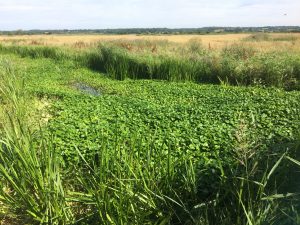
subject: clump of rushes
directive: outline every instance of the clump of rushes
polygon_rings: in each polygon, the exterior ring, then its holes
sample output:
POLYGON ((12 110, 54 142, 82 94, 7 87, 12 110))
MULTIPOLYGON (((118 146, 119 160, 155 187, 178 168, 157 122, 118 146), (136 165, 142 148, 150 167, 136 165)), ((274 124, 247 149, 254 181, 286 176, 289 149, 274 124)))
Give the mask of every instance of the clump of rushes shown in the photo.
POLYGON ((187 58, 181 58, 176 56, 162 55, 139 55, 114 46, 104 46, 106 45, 100 47, 102 57, 99 63, 104 65, 104 69, 112 78, 122 80, 127 78, 136 79, 155 79, 173 81, 193 81, 198 82, 215 83, 218 81, 216 75, 213 75, 209 67, 211 66, 210 62, 204 57, 199 56, 197 61, 187 58))
POLYGON ((0 94, 6 105, 6 110, 7 120, 3 127, 3 134, 0 140, 0 177, 1 183, 0 196, 0 200, 3 204, 12 218, 23 223, 36 224, 64 224, 73 218, 65 200, 65 195, 60 173, 60 162, 55 151, 51 148, 51 144, 50 140, 45 140, 41 137, 35 141, 35 136, 28 128, 26 121, 26 108, 27 96, 24 91, 22 79, 15 74, 11 66, 7 63, 2 67, 1 74, 1 79, 0 94))
POLYGON ((123 80, 127 78, 136 79, 157 79, 173 81, 191 81, 199 83, 218 83, 221 81, 225 81, 233 85, 253 85, 274 86, 284 88, 290 90, 299 89, 300 72, 299 74, 300 63, 299 56, 294 54, 278 54, 275 52, 262 53, 257 51, 251 47, 246 47, 239 44, 235 44, 224 48, 220 55, 203 50, 199 42, 194 41, 189 43, 188 50, 183 56, 162 54, 158 55, 138 53, 114 46, 104 45, 100 46, 100 58, 99 65, 103 65, 104 71, 108 73, 112 78, 123 80))

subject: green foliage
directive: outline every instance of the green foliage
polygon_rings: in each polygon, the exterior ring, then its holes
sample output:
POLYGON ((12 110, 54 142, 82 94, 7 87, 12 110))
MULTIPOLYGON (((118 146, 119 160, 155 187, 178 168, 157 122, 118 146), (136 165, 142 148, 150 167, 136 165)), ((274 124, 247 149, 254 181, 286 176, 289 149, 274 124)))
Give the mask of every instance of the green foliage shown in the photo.
MULTIPOLYGON (((104 46, 99 50, 67 54, 66 61, 42 57, 21 58, 7 53, 5 57, 15 62, 14 70, 0 67, 4 75, 1 80, 1 104, 5 102, 9 120, 3 123, 0 150, 0 193, 1 211, 10 217, 29 224, 217 224, 293 224, 299 217, 297 191, 299 185, 295 180, 299 160, 296 150, 291 150, 298 138, 300 115, 300 96, 298 91, 287 92, 280 89, 253 87, 236 87, 174 82, 125 79, 135 74, 135 79, 144 78, 174 80, 192 80, 196 77, 184 77, 192 74, 205 81, 210 75, 211 68, 217 72, 226 66, 226 74, 235 69, 246 83, 243 73, 248 61, 256 59, 259 66, 264 56, 255 54, 248 57, 247 51, 232 50, 236 57, 224 57, 232 64, 222 67, 215 56, 206 56, 201 52, 193 52, 187 61, 180 61, 174 56, 167 57, 158 55, 143 57, 118 47, 104 46), (29 98, 33 97, 48 98, 53 102, 46 125, 28 129, 26 105, 30 105, 29 98), (123 81, 114 80, 96 71, 106 69, 123 81), (80 84, 99 92, 99 97, 80 90, 80 84), (189 62, 199 63, 200 58, 204 62, 198 75, 189 62), (104 54, 97 54, 101 50, 108 54, 104 62, 104 54), (105 63, 96 68, 98 60, 105 63), (239 62, 242 69, 236 69, 239 62)), ((271 67, 276 67, 274 71, 284 69, 292 60, 278 66, 274 65, 276 58, 271 58, 262 69, 267 75, 272 73, 271 67)))
MULTIPOLYGON (((216 86, 194 87, 191 92, 192 85, 182 85, 161 83, 143 82, 134 83, 134 89, 129 96, 115 96, 105 95, 100 98, 85 96, 77 96, 66 98, 55 107, 55 121, 50 122, 49 126, 54 132, 58 132, 57 137, 59 142, 57 146, 69 159, 73 159, 76 154, 74 147, 78 147, 85 152, 90 152, 99 148, 102 142, 102 136, 109 142, 107 148, 114 149, 114 134, 118 136, 118 142, 124 143, 124 148, 130 147, 131 133, 138 133, 151 139, 153 135, 157 135, 157 145, 152 146, 156 152, 164 145, 177 149, 175 153, 180 157, 181 149, 190 152, 191 156, 202 157, 202 152, 206 157, 220 151, 224 156, 232 150, 235 141, 234 132, 239 126, 241 119, 245 119, 253 141, 260 139, 262 146, 284 141, 293 140, 293 135, 297 130, 297 124, 288 121, 299 121, 299 103, 297 103, 298 95, 285 93, 283 98, 282 93, 271 92, 254 89, 219 88, 216 86), (134 91, 143 89, 143 92, 139 93, 134 91), (244 99, 241 103, 239 99, 244 99), (68 153, 63 149, 68 149, 68 153)), ((125 85, 132 88, 131 83, 126 81, 125 85)), ((144 144, 147 146, 148 141, 144 144)))
MULTIPOLYGON (((147 46, 147 43, 131 43, 127 44, 116 42, 102 45, 95 49, 78 52, 72 50, 41 46, 36 47, 28 46, 6 46, 0 45, 0 51, 6 53, 15 53, 23 57, 40 58, 49 58, 57 60, 65 60, 69 59, 80 66, 84 66, 93 70, 107 73, 109 77, 120 80, 128 78, 135 79, 155 79, 173 81, 190 81, 198 83, 208 83, 217 84, 225 81, 229 84, 234 85, 252 85, 273 86, 283 88, 289 90, 298 90, 300 87, 300 56, 294 53, 262 52, 257 52, 252 48, 237 44, 231 46, 225 47, 221 53, 212 52, 204 49, 198 40, 192 40, 180 53, 168 54, 157 54, 148 50, 142 51, 132 51, 133 46, 140 48, 147 46)), ((166 43, 162 43, 160 47, 165 48, 166 43)))
MULTIPOLYGON (((280 180, 279 175, 272 181, 264 179, 277 159, 275 154, 270 160, 265 154, 270 155, 267 149, 295 140, 299 124, 294 122, 299 120, 299 94, 268 90, 211 86, 198 86, 191 84, 180 84, 160 82, 155 83, 147 81, 122 81, 130 91, 129 95, 116 96, 106 95, 100 97, 80 96, 68 97, 54 107, 55 117, 49 124, 50 132, 54 134, 54 141, 56 148, 61 153, 67 168, 71 165, 88 167, 92 177, 81 174, 80 183, 86 188, 83 201, 93 202, 95 212, 90 217, 104 222, 110 220, 117 224, 135 224, 160 221, 166 218, 173 223, 188 221, 193 224, 205 219, 204 213, 208 213, 208 221, 212 223, 222 220, 228 224, 246 224, 250 214, 249 222, 261 224, 280 219, 277 211, 269 208, 278 205, 262 200, 268 192, 267 186, 280 180), (144 208, 143 213, 137 213, 139 208, 144 208), (264 189, 256 183, 264 183, 264 189), (101 200, 111 198, 113 202, 101 200), (215 207, 211 206, 211 201, 215 202, 215 207), (230 206, 224 206, 230 201, 230 206)), ((283 154, 284 150, 276 154, 283 154)))
POLYGON ((284 88, 290 90, 299 89, 299 61, 299 56, 287 53, 275 54, 274 52, 268 53, 259 53, 250 48, 238 45, 236 46, 224 49, 220 67, 219 68, 219 78, 222 80, 227 80, 230 84, 249 85, 253 85, 274 86, 284 88))

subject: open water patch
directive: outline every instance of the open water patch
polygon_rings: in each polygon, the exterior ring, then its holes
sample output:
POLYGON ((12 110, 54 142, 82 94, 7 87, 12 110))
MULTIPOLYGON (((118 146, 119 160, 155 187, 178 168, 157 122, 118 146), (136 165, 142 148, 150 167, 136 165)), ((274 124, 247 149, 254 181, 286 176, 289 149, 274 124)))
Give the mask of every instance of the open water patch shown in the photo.
POLYGON ((82 83, 77 83, 74 85, 76 89, 86 94, 88 94, 94 96, 101 96, 101 93, 96 89, 86 84, 82 83))

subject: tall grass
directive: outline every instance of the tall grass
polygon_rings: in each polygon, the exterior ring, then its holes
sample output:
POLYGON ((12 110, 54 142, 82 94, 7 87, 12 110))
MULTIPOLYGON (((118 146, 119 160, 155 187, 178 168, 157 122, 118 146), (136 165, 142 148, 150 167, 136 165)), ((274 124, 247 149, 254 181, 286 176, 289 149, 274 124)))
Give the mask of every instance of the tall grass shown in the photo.
MULTIPOLYGON (((300 55, 293 53, 264 52, 258 51, 250 47, 246 47, 239 44, 235 44, 226 47, 220 52, 213 51, 203 48, 201 44, 198 40, 190 41, 179 53, 177 50, 173 53, 157 53, 150 50, 140 51, 133 51, 131 47, 125 46, 117 42, 117 44, 106 43, 101 45, 97 48, 81 51, 77 51, 44 46, 8 46, 0 45, 0 52, 13 53, 33 58, 42 57, 58 60, 72 60, 80 66, 85 66, 91 69, 107 73, 111 77, 115 79, 122 80, 127 78, 136 79, 156 79, 174 81, 190 81, 200 83, 212 83, 217 84, 225 81, 233 85, 257 85, 281 87, 290 90, 300 89, 300 55)), ((136 45, 141 49, 141 42, 136 45)), ((133 42, 129 44, 133 47, 133 42)))
POLYGON ((217 76, 211 73, 210 60, 203 56, 197 56, 201 59, 198 61, 186 58, 179 58, 175 56, 163 55, 140 55, 112 46, 101 46, 100 49, 102 57, 102 62, 104 65, 105 71, 113 78, 122 80, 126 78, 139 79, 156 79, 174 81, 189 81, 200 82, 215 83, 218 81, 217 76))
POLYGON ((7 120, 4 126, 4 133, 0 140, 0 177, 1 181, 0 200, 5 206, 10 214, 14 215, 16 220, 24 223, 55 224, 64 224, 71 216, 70 211, 66 205, 64 189, 62 183, 60 172, 60 162, 56 152, 51 148, 51 144, 49 140, 35 140, 35 135, 29 130, 27 125, 26 110, 27 97, 24 91, 22 79, 19 79, 15 74, 10 65, 7 64, 4 71, 1 71, 1 78, 0 95, 5 99, 7 120))
POLYGON ((274 52, 272 53, 264 53, 255 51, 249 47, 243 47, 239 45, 232 45, 232 46, 225 48, 222 54, 220 71, 220 78, 228 80, 230 84, 251 85, 255 85, 259 84, 265 86, 272 86, 290 89, 299 89, 300 70, 299 55, 295 55, 287 53, 282 53, 278 54, 274 52))
POLYGON ((49 58, 59 60, 61 60, 69 58, 65 51, 55 47, 45 46, 25 46, 11 45, 3 46, 5 45, 0 45, 0 52, 7 53, 12 53, 20 55, 22 57, 41 58, 49 58))
POLYGON ((175 159, 165 155, 163 151, 159 152, 143 152, 136 154, 137 149, 141 148, 139 139, 141 138, 137 134, 135 139, 129 141, 133 149, 125 152, 122 149, 121 144, 116 143, 115 151, 111 152, 106 151, 105 145, 96 155, 98 160, 91 164, 86 161, 83 155, 78 151, 84 163, 84 169, 82 169, 78 178, 79 183, 83 189, 83 193, 74 193, 75 198, 83 204, 90 204, 89 213, 81 219, 90 225, 98 220, 100 224, 161 224, 176 223, 181 224, 188 221, 191 225, 197 222, 190 211, 191 206, 186 205, 186 203, 196 201, 190 197, 195 196, 195 176, 193 165, 184 159, 175 159))
POLYGON ((225 80, 233 85, 255 85, 274 86, 289 89, 299 89, 300 71, 300 56, 287 53, 282 54, 258 52, 251 48, 235 44, 224 49, 219 55, 204 50, 200 51, 194 46, 191 51, 184 56, 154 55, 148 54, 144 55, 133 53, 129 51, 115 47, 107 46, 101 46, 100 49, 102 57, 99 63, 104 65, 105 71, 113 78, 122 80, 126 78, 139 79, 158 79, 174 81, 191 81, 201 83, 218 83, 225 80))

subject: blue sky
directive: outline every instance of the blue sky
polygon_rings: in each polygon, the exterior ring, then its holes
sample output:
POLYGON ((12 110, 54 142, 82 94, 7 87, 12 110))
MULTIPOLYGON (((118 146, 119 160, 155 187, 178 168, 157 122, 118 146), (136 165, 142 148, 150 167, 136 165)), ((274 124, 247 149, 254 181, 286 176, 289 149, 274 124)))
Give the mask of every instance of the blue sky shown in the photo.
POLYGON ((85 29, 108 28, 160 27, 167 27, 171 28, 186 27, 223 26, 240 26, 293 25, 297 26, 300 25, 300 0, 230 0, 224 1, 218 0, 8 0, 10 1, 0 0, 0 30, 31 29, 85 29))

